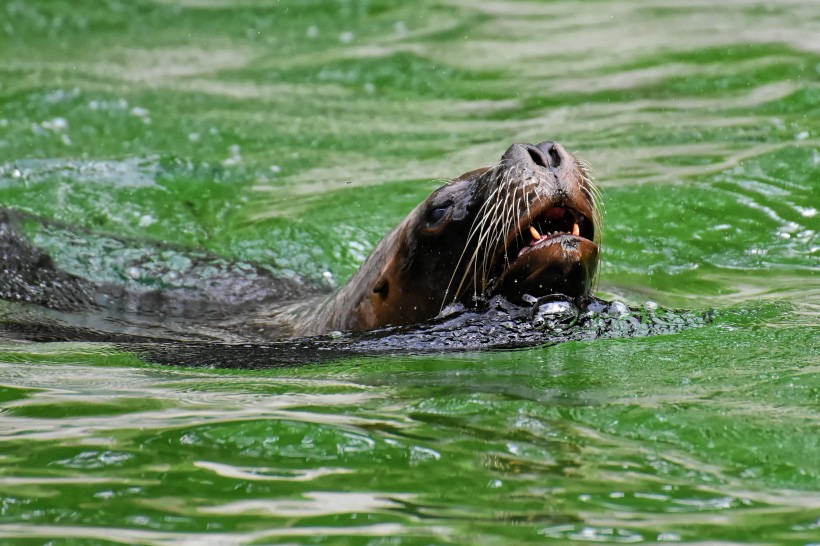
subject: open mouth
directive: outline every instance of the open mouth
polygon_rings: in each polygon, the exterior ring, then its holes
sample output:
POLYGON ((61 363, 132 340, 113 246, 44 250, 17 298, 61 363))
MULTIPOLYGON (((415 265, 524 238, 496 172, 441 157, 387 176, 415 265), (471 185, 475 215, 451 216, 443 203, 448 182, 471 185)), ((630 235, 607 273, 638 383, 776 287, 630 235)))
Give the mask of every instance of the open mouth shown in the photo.
POLYGON ((594 226, 592 221, 575 208, 553 206, 532 217, 523 221, 519 228, 519 232, 507 247, 507 259, 509 263, 536 249, 547 246, 562 236, 571 236, 590 240, 594 240, 594 226))

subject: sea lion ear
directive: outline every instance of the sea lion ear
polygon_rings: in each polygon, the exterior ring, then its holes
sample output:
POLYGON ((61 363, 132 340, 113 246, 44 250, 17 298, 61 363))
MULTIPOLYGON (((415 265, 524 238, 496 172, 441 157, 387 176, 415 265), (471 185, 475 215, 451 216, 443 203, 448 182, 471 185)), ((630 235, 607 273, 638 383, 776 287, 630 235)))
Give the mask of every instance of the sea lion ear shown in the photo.
POLYGON ((377 294, 383 301, 387 298, 390 291, 391 279, 395 278, 395 271, 398 266, 396 256, 393 256, 382 268, 373 286, 372 293, 377 294))
POLYGON ((377 280, 373 288, 373 293, 379 294, 382 298, 386 298, 388 294, 389 290, 389 281, 383 273, 377 280))

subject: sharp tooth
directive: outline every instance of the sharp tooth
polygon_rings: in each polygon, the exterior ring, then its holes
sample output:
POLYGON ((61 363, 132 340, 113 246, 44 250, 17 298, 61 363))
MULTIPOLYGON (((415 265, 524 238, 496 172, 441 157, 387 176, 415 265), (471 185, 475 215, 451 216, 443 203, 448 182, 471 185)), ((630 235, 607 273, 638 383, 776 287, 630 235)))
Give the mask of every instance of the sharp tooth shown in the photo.
POLYGON ((580 231, 579 226, 577 223, 574 223, 573 226, 572 234, 575 236, 579 236, 580 235, 580 231))
POLYGON ((530 226, 530 232, 533 237, 536 241, 540 240, 542 237, 540 233, 532 226, 530 226))

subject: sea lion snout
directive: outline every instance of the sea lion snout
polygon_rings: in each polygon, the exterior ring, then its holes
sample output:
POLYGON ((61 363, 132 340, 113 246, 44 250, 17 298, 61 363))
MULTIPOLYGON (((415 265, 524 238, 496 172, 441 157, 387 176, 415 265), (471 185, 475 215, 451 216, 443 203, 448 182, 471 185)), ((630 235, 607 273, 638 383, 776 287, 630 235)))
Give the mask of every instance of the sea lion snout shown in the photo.
POLYGON ((575 297, 588 293, 594 281, 598 260, 597 236, 600 228, 594 188, 582 164, 561 145, 553 141, 544 141, 538 144, 518 143, 509 147, 495 168, 494 184, 488 185, 488 198, 500 203, 504 213, 497 217, 502 244, 496 251, 497 259, 489 261, 498 275, 483 292, 502 293, 514 300, 526 293, 534 296, 547 293, 560 293, 575 297))

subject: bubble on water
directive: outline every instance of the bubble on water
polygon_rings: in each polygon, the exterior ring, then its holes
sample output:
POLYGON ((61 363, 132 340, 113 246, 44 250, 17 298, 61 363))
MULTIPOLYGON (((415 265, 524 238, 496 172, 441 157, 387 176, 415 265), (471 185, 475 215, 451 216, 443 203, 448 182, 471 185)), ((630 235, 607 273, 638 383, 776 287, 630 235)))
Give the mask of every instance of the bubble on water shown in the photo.
POLYGON ((136 117, 140 118, 146 125, 152 124, 152 120, 150 117, 150 113, 147 109, 137 106, 130 110, 130 113, 136 117))
POLYGON ((136 280, 140 278, 141 274, 141 270, 137 267, 133 266, 135 267, 131 267, 127 270, 127 274, 131 279, 136 280))
POLYGON ((67 134, 62 134, 60 139, 63 144, 67 146, 73 145, 70 136, 67 134))
POLYGON ((810 137, 810 133, 807 131, 801 131, 795 135, 795 139, 799 141, 805 140, 810 137))
POLYGON ((135 116, 140 117, 146 117, 151 113, 147 109, 137 106, 130 110, 130 113, 135 116))
POLYGON ((62 117, 57 117, 52 119, 43 121, 40 125, 45 129, 55 132, 59 132, 67 130, 69 125, 67 120, 62 117))
POLYGON ((232 144, 228 149, 230 156, 224 160, 223 160, 222 164, 225 166, 236 166, 242 162, 241 149, 238 144, 232 144))
POLYGON ((307 29, 306 34, 308 38, 316 38, 319 34, 319 30, 317 26, 313 25, 312 25, 307 29))
POLYGON ((150 215, 147 214, 142 216, 139 220, 138 225, 140 228, 144 228, 156 223, 156 219, 150 215))
POLYGON ((352 32, 347 31, 342 33, 339 36, 339 40, 343 43, 347 44, 352 42, 354 38, 354 36, 352 32))
POLYGON ((22 176, 22 172, 17 168, 16 168, 12 170, 11 176, 14 178, 21 178, 22 176))
POLYGON ((623 303, 618 301, 614 301, 610 307, 611 311, 621 316, 625 316, 629 314, 629 310, 627 306, 623 303))
POLYGON ((797 209, 801 215, 801 216, 809 218, 813 217, 817 215, 817 209, 813 207, 806 207, 796 206, 797 209))
POLYGON ((271 165, 270 167, 270 171, 275 174, 279 174, 281 171, 281 167, 278 165, 271 165))
POLYGON ((193 142, 197 142, 199 141, 201 137, 200 133, 196 132, 192 132, 188 134, 188 137, 189 141, 193 142))

